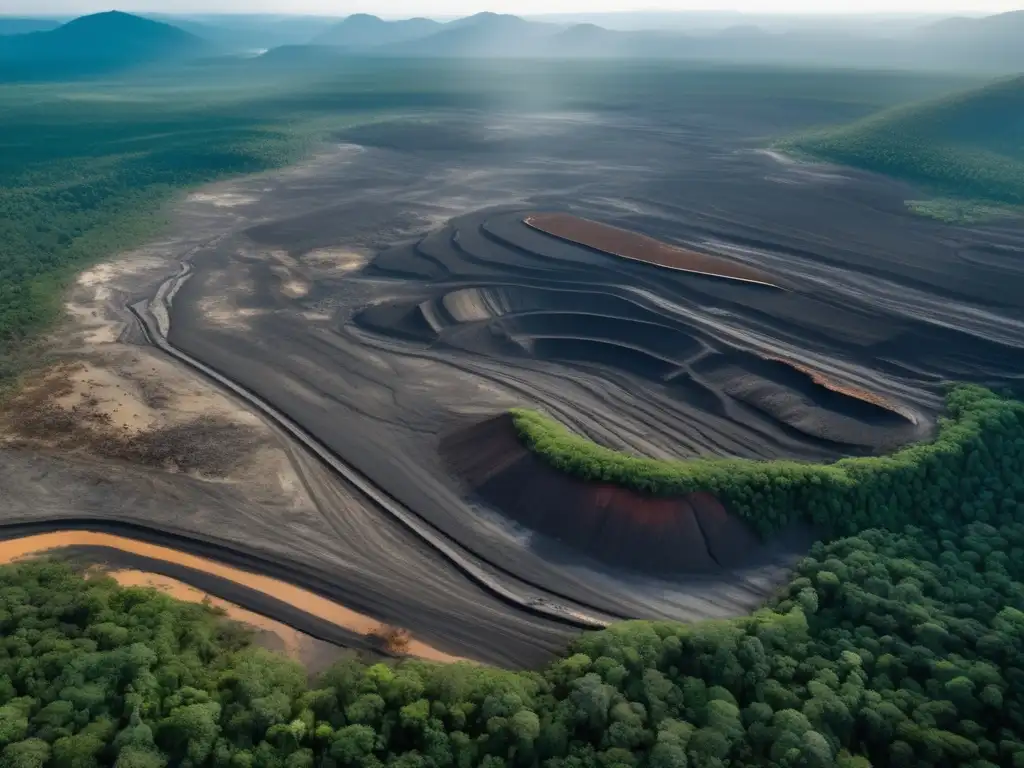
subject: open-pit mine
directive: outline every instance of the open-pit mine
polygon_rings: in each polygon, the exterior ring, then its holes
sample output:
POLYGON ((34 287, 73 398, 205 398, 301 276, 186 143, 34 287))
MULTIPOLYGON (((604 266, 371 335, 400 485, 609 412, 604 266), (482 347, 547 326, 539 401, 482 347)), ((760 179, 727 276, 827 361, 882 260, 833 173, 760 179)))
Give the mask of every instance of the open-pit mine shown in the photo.
POLYGON ((818 532, 796 526, 763 540, 710 493, 663 499, 565 474, 534 456, 517 433, 509 409, 536 409, 602 446, 651 458, 828 461, 890 452, 933 436, 947 381, 1017 384, 1024 368, 1024 314, 1009 275, 1024 238, 1020 227, 954 228, 911 217, 900 185, 866 175, 793 163, 756 150, 763 135, 799 129, 808 121, 750 109, 743 122, 706 110, 627 117, 592 114, 448 115, 434 122, 412 123, 388 142, 375 142, 372 125, 291 170, 209 186, 176 206, 174 235, 148 248, 144 270, 110 279, 72 323, 105 318, 113 330, 80 341, 95 354, 90 369, 37 385, 32 417, 8 425, 21 443, 0 449, 8 538, 87 529, 190 553, 186 566, 137 552, 130 568, 165 574, 328 642, 381 653, 364 635, 378 625, 401 628, 417 655, 519 667, 541 663, 577 632, 624 618, 698 619, 746 613, 765 601, 818 532), (217 408, 202 423, 202 452, 175 443, 199 411, 179 396, 185 381, 217 408), (462 150, 433 136, 454 124, 487 137, 462 150), (260 592, 269 583, 287 583, 316 599, 260 592), (56 426, 62 428, 61 457, 38 445, 56 426), (236 571, 202 574, 205 561, 257 575, 246 585, 236 571))

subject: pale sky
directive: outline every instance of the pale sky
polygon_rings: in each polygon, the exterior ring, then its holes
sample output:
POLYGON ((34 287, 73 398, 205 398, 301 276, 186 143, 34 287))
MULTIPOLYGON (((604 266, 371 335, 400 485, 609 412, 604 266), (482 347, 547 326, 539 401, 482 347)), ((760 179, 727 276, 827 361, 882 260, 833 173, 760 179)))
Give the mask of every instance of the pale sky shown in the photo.
POLYGON ((851 13, 898 13, 953 14, 960 12, 975 14, 992 13, 1024 9, 1024 0, 659 0, 651 4, 616 0, 345 0, 341 3, 336 0, 0 0, 0 15, 80 14, 113 9, 142 12, 181 13, 279 13, 342 16, 357 12, 367 12, 390 18, 419 15, 442 16, 471 13, 486 10, 527 15, 534 14, 653 10, 664 11, 737 11, 749 13, 822 14, 851 13))

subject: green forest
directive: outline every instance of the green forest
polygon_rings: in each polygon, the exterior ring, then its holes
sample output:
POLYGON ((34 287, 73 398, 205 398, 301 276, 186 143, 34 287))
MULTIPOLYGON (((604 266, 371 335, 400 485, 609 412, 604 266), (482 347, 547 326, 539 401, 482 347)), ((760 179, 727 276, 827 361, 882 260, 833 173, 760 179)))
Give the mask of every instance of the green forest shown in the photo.
POLYGON ((164 766, 406 768, 717 768, 751 766, 866 768, 870 766, 1024 766, 1024 616, 1020 589, 1024 573, 1024 525, 947 522, 940 527, 891 532, 874 529, 813 548, 778 601, 747 618, 693 624, 628 622, 581 636, 560 658, 541 671, 511 672, 460 663, 451 667, 408 660, 391 664, 343 660, 311 682, 299 664, 248 644, 245 633, 203 605, 179 603, 152 589, 121 588, 110 578, 83 578, 61 563, 39 561, 0 568, 0 766, 7 768, 160 768, 164 766))
MULTIPOLYGON (((847 125, 810 132, 781 142, 779 148, 885 174, 927 186, 941 197, 953 197, 975 201, 964 222, 983 216, 993 203, 1021 206, 1024 202, 1024 78, 1020 77, 930 101, 896 107, 847 125)), ((954 222, 965 220, 964 212, 946 203, 918 208, 918 212, 954 222)))

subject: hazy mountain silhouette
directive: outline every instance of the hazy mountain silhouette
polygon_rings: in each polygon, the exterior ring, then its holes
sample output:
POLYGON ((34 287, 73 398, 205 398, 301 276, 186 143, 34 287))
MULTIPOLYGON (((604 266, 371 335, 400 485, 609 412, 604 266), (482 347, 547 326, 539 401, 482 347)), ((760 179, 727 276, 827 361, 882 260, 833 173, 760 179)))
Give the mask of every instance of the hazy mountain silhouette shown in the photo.
POLYGON ((956 62, 962 66, 999 71, 1014 71, 1024 68, 1024 11, 1015 11, 981 18, 950 18, 924 28, 915 38, 914 50, 929 63, 956 62))
POLYGON ((272 65, 285 68, 292 67, 305 68, 337 60, 345 54, 345 49, 335 46, 325 45, 306 44, 302 45, 285 45, 276 47, 269 50, 257 57, 257 61, 262 65, 272 65))
MULTIPOLYGON (((510 15, 483 13, 441 24, 421 18, 395 23, 364 15, 350 17, 332 29, 332 42, 375 55, 472 58, 478 57, 671 58, 747 64, 762 63, 839 66, 894 67, 1009 72, 1024 70, 1024 11, 990 17, 946 19, 936 24, 927 19, 915 27, 904 21, 889 34, 882 34, 877 27, 862 25, 848 30, 838 23, 831 26, 797 26, 787 29, 745 23, 742 15, 729 16, 737 22, 715 30, 613 30, 591 23, 568 25, 528 20, 510 15)), ((314 42, 326 42, 327 36, 320 36, 314 42)))
POLYGON ((945 15, 936 13, 834 14, 782 14, 746 13, 738 11, 670 11, 645 10, 631 11, 559 13, 527 15, 526 19, 567 25, 594 24, 610 30, 627 31, 659 31, 692 34, 708 34, 735 26, 752 25, 771 32, 843 30, 866 34, 886 35, 901 34, 941 20, 945 15))
POLYGON ((212 14, 183 17, 164 14, 146 13, 142 16, 174 25, 209 42, 218 49, 227 53, 248 52, 289 45, 303 45, 338 22, 338 18, 301 16, 263 15, 240 15, 212 14))
POLYGON ((349 48, 365 48, 400 43, 428 36, 446 27, 440 23, 426 18, 415 18, 397 21, 386 21, 375 16, 367 14, 355 14, 330 27, 312 39, 312 44, 341 46, 349 48))
POLYGON ((0 78, 11 79, 79 76, 124 69, 154 62, 186 58, 199 55, 209 50, 208 44, 199 38, 172 25, 121 12, 112 11, 77 18, 52 30, 0 37, 0 78))
POLYGON ((381 52, 415 56, 492 57, 551 55, 550 48, 542 44, 543 38, 552 36, 562 28, 556 25, 528 21, 513 15, 484 12, 443 24, 440 29, 431 35, 407 42, 381 47, 381 52))
POLYGON ((23 34, 33 32, 51 30, 61 25, 65 21, 60 19, 50 18, 8 17, 0 17, 0 35, 6 35, 23 34))

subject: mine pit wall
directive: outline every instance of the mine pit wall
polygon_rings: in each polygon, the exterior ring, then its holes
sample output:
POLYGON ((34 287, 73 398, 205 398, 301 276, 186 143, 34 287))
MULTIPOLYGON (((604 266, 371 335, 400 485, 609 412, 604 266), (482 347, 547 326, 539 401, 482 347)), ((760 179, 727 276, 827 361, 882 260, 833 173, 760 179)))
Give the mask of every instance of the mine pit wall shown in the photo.
POLYGON ((603 563, 650 574, 709 573, 763 564, 768 555, 755 533, 709 493, 693 493, 677 498, 650 498, 624 488, 582 480, 549 466, 522 443, 511 414, 505 413, 448 434, 441 440, 441 452, 452 473, 464 482, 471 493, 525 527, 559 541, 603 563))

